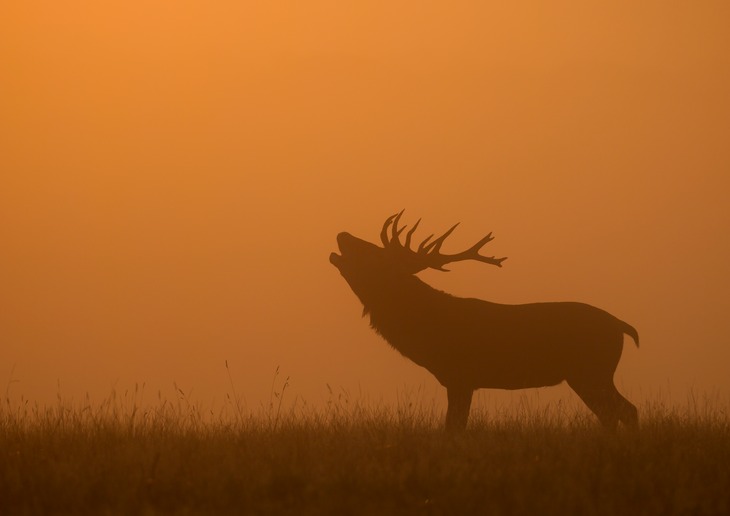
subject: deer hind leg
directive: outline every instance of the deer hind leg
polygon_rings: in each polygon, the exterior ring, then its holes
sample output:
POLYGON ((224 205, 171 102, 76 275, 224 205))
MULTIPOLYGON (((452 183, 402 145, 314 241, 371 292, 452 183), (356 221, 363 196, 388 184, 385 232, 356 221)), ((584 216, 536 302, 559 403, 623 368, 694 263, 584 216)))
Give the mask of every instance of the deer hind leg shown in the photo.
POLYGON ((622 424, 627 428, 633 430, 638 429, 639 423, 637 407, 635 406, 619 393, 614 386, 614 396, 617 400, 619 409, 619 418, 622 424))
POLYGON ((451 432, 456 431, 461 431, 465 429, 467 424, 472 398, 473 390, 468 388, 452 387, 447 387, 447 392, 448 404, 445 427, 447 431, 451 432))
POLYGON ((612 382, 607 386, 603 382, 598 384, 595 382, 568 380, 568 384, 578 395, 587 406, 598 418, 601 424, 609 431, 616 431, 621 415, 627 413, 626 408, 620 403, 616 396, 618 394, 612 382))

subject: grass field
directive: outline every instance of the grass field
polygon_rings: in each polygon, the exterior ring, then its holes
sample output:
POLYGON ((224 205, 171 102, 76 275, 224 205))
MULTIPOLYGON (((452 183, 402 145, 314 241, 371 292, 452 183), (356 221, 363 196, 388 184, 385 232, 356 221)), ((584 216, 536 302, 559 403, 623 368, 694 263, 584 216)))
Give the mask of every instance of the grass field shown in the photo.
POLYGON ((368 407, 337 398, 321 409, 300 405, 283 411, 275 400, 266 408, 251 414, 232 401, 221 413, 205 413, 183 396, 144 409, 129 396, 111 396, 101 404, 59 402, 45 409, 26 402, 5 402, 0 410, 0 514, 374 514, 561 514, 730 515, 730 422, 723 407, 671 409, 650 402, 640 407, 642 426, 637 433, 606 434, 587 413, 565 411, 554 405, 533 410, 506 410, 499 414, 475 413, 466 433, 448 436, 440 430, 441 413, 404 404, 397 407, 368 407))

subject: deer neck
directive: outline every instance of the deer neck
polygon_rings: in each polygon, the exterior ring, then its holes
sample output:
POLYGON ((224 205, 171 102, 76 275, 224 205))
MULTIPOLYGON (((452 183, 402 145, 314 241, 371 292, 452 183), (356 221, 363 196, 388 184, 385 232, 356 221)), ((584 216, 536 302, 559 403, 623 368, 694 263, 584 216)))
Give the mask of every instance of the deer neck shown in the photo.
POLYGON ((417 356, 423 334, 429 331, 429 322, 438 316, 440 306, 439 301, 446 297, 453 297, 448 294, 433 288, 414 276, 408 275, 374 287, 365 298, 361 297, 364 307, 364 313, 369 314, 371 326, 395 348, 401 353, 415 361, 420 362, 417 356))

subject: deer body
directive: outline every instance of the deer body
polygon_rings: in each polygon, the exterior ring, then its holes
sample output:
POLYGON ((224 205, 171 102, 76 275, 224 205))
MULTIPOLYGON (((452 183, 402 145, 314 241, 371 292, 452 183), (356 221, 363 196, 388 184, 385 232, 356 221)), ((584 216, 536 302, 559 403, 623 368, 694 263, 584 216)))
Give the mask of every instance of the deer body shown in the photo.
POLYGON ((613 376, 622 352, 624 332, 628 334, 638 343, 638 334, 634 328, 605 311, 583 303, 565 302, 505 305, 472 298, 459 298, 433 288, 415 276, 414 269, 422 270, 424 262, 443 270, 444 263, 472 258, 500 266, 503 259, 488 258, 477 254, 479 248, 490 240, 489 236, 465 253, 450 256, 439 254, 440 245, 453 227, 429 249, 415 253, 408 246, 415 227, 408 234, 405 247, 399 245, 398 215, 390 218, 383 229, 384 249, 345 233, 338 234, 338 242, 342 256, 333 253, 329 260, 338 268, 362 303, 373 327, 395 349, 414 362, 430 371, 446 389, 449 403, 446 425, 448 429, 460 429, 466 426, 473 390, 480 388, 516 389, 549 386, 567 381, 605 426, 612 429, 621 421, 632 428, 639 423, 635 407, 619 394, 613 383, 613 376), (393 237, 389 240, 384 234, 391 220, 393 224, 393 237))

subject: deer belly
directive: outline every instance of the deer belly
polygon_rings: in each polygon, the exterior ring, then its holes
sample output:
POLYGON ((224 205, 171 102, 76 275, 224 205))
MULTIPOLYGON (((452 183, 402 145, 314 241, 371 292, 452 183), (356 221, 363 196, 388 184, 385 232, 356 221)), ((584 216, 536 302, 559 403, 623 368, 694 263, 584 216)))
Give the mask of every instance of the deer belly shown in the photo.
POLYGON ((477 382, 477 388, 492 388, 513 390, 518 389, 544 387, 557 385, 565 379, 563 375, 537 372, 535 373, 497 377, 491 379, 483 377, 482 382, 477 382))
POLYGON ((466 360, 455 363, 448 367, 441 365, 439 373, 432 371, 439 379, 445 378, 441 383, 445 385, 452 382, 462 383, 474 388, 518 389, 551 386, 561 383, 565 378, 564 368, 559 364, 536 360, 520 360, 516 359, 504 360, 492 360, 466 360))

